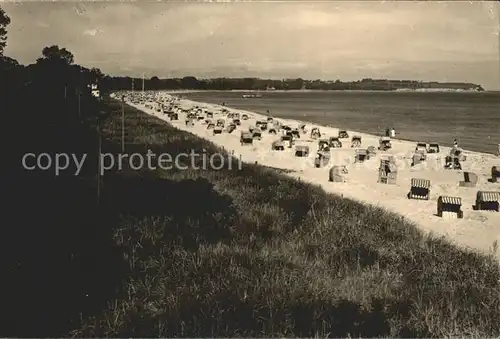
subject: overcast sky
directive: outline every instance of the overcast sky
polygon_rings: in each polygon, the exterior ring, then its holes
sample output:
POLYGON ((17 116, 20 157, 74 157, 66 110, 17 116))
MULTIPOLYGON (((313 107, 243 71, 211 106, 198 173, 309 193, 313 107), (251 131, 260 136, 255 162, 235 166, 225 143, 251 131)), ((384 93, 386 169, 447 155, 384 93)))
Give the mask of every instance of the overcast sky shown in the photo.
POLYGON ((44 46, 56 44, 73 52, 76 62, 87 67, 99 67, 104 73, 140 77, 146 71, 146 76, 173 77, 191 75, 199 77, 232 76, 251 76, 281 78, 294 77, 351 80, 367 77, 378 78, 475 82, 489 89, 500 89, 499 32, 500 6, 498 2, 346 2, 294 2, 229 3, 159 2, 120 3, 60 2, 51 3, 29 2, 0 4, 11 18, 6 54, 25 64, 34 62, 44 46))

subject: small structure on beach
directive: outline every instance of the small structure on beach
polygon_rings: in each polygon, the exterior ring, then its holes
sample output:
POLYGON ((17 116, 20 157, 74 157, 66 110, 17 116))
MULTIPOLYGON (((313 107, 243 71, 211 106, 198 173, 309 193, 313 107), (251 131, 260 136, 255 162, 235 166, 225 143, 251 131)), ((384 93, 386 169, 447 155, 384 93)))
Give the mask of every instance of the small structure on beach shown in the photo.
POLYGON ((386 136, 385 137, 381 137, 379 140, 379 145, 378 149, 382 151, 385 151, 392 148, 391 142, 391 138, 386 136))
POLYGON ((486 191, 478 191, 476 196, 476 200, 474 210, 482 210, 493 211, 500 212, 500 192, 486 191))
POLYGON ((478 181, 478 177, 475 173, 464 171, 466 172, 463 172, 464 179, 463 181, 459 181, 459 186, 462 187, 475 187, 478 181))
POLYGON ((179 118, 177 113, 171 113, 170 112, 169 117, 171 121, 175 120, 175 121, 179 119, 179 118))
POLYGON ((366 150, 362 149, 356 149, 355 152, 355 159, 354 159, 356 163, 362 163, 366 160, 369 160, 369 156, 366 150))
POLYGON ((341 139, 349 138, 349 136, 346 130, 340 130, 338 133, 338 138, 341 139))
POLYGON ((211 121, 208 121, 207 124, 207 129, 213 129, 215 128, 215 124, 211 121))
POLYGON ((396 184, 397 180, 397 172, 398 174, 397 168, 394 157, 392 156, 385 158, 381 159, 379 170, 378 183, 389 184, 396 184))
POLYGON ((206 116, 208 117, 206 118, 213 118, 213 113, 211 112, 207 112, 206 116))
POLYGON ((329 147, 329 141, 326 139, 320 139, 318 142, 318 149, 319 151, 324 149, 325 147, 329 147))
POLYGON ((187 127, 188 126, 194 126, 194 120, 192 119, 186 119, 185 123, 187 127))
POLYGON ((243 120, 248 120, 248 115, 247 114, 243 114, 241 118, 243 120))
POLYGON ((227 133, 231 134, 235 129, 236 131, 237 126, 234 124, 229 124, 226 130, 227 132, 227 133))
POLYGON ((290 132, 292 133, 292 137, 295 138, 300 139, 300 133, 298 129, 294 129, 290 132))
POLYGON ((309 154, 309 146, 308 146, 299 145, 295 147, 295 156, 298 157, 307 157, 309 154))
POLYGON ((253 140, 254 139, 261 140, 262 136, 261 132, 258 130, 254 129, 252 133, 253 140))
POLYGON ((459 219, 463 218, 463 212, 461 209, 462 205, 462 201, 460 197, 440 196, 437 201, 437 216, 444 218, 459 218, 459 219))
POLYGON ((440 147, 438 143, 430 143, 427 149, 427 153, 431 154, 432 153, 440 153, 440 147))
POLYGON ((446 169, 450 169, 461 170, 462 168, 459 158, 460 157, 454 156, 446 156, 445 159, 445 164, 444 168, 446 169))
POLYGON ((368 155, 371 157, 371 156, 375 156, 377 152, 375 151, 377 151, 375 147, 373 146, 369 146, 366 150, 368 155))
POLYGON ((222 134, 223 128, 219 126, 216 126, 213 130, 213 135, 222 134))
POLYGON ((298 129, 304 134, 308 133, 307 132, 307 130, 306 125, 301 123, 300 125, 299 123, 298 129))
POLYGON ((342 148, 342 143, 338 137, 330 137, 329 140, 329 146, 333 148, 342 148))
POLYGON ((320 128, 312 128, 310 137, 312 138, 310 139, 317 139, 321 138, 321 133, 319 129, 320 128))
POLYGON ((318 151, 317 155, 315 159, 315 167, 318 168, 325 166, 329 163, 331 155, 329 151, 323 150, 322 151, 318 151))
POLYGON ((281 136, 281 140, 286 146, 287 144, 288 148, 292 148, 294 142, 293 138, 289 135, 283 135, 281 136))
POLYGON ((425 179, 413 178, 411 180, 411 184, 410 191, 408 194, 408 199, 425 200, 429 200, 430 196, 430 190, 431 184, 430 180, 425 179))
POLYGON ((268 123, 272 123, 273 122, 273 118, 272 117, 268 117, 267 120, 268 123))
POLYGON ((362 140, 361 136, 353 136, 351 142, 351 148, 354 148, 361 147, 361 144, 362 140))
POLYGON ((238 118, 234 118, 233 121, 234 124, 238 126, 241 125, 240 119, 238 118))
POLYGON ((451 157, 455 157, 459 159, 460 162, 465 161, 466 161, 466 156, 461 148, 456 147, 451 149, 449 154, 451 157))
POLYGON ((426 160, 427 158, 426 150, 425 150, 421 148, 417 150, 416 150, 412 157, 412 162, 411 166, 413 166, 417 165, 422 162, 426 160))
POLYGON ((274 128, 270 128, 268 131, 268 133, 272 135, 276 135, 277 133, 276 129, 274 128))
POLYGON ((266 121, 261 121, 259 125, 259 126, 262 132, 263 131, 264 131, 268 129, 268 125, 266 121))
POLYGON ((500 170, 498 170, 497 166, 493 166, 491 170, 491 181, 492 183, 496 183, 500 177, 500 170))
POLYGON ((415 149, 415 152, 425 152, 423 151, 427 152, 427 144, 422 142, 417 142, 415 149))
POLYGON ((225 120, 223 119, 217 119, 216 123, 216 127, 220 127, 224 128, 225 124, 225 120))
POLYGON ((272 150, 277 151, 284 151, 285 147, 284 142, 280 140, 277 140, 272 143, 272 150))
POLYGON ((346 182, 346 178, 343 175, 348 173, 346 166, 332 166, 329 171, 329 181, 332 182, 342 182, 340 183, 346 182))
POLYGON ((417 165, 421 163, 422 159, 421 160, 421 155, 418 153, 414 153, 412 157, 412 161, 411 165, 412 167, 417 165))
POLYGON ((253 138, 252 133, 248 132, 241 132, 240 141, 241 145, 252 145, 253 143, 253 138))

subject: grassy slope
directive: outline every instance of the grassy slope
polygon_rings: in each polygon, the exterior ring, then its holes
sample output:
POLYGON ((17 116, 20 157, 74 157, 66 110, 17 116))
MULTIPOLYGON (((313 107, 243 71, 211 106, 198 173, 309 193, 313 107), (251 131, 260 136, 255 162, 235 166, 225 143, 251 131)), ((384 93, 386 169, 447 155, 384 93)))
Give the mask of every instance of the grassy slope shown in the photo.
MULTIPOLYGON (((242 170, 202 171, 165 171, 111 174, 104 178, 102 206, 121 215, 120 227, 114 232, 114 241, 123 253, 129 276, 122 292, 106 311, 96 318, 87 319, 72 335, 81 336, 201 337, 206 336, 391 336, 500 335, 500 271, 495 259, 474 253, 462 251, 443 240, 424 236, 412 225, 388 212, 325 193, 320 188, 295 181, 269 169, 248 164, 242 170)), ((127 145, 127 153, 147 151, 176 153, 205 148, 210 153, 220 151, 212 144, 188 133, 176 130, 163 122, 127 107, 126 130, 132 143, 127 145)), ((104 151, 118 151, 120 131, 119 114, 115 114, 107 124, 105 134, 116 142, 104 151)), ((116 113, 119 107, 116 101, 112 106, 116 113)))

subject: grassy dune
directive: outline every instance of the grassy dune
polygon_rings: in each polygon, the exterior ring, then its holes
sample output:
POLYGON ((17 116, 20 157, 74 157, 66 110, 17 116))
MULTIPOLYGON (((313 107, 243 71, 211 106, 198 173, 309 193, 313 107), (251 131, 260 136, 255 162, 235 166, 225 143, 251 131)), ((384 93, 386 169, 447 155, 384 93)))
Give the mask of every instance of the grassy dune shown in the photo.
MULTIPOLYGON (((114 230, 113 241, 122 255, 127 279, 116 299, 99 316, 86 318, 72 336, 167 337, 247 336, 258 337, 281 336, 315 336, 320 337, 365 336, 431 337, 453 335, 491 336, 500 334, 500 270, 495 258, 461 250, 442 239, 426 236, 400 217, 380 209, 325 193, 318 187, 293 180, 272 169, 248 164, 240 170, 231 170, 180 170, 107 173, 103 178, 101 205, 111 215, 120 215, 119 227, 114 230)), ((139 152, 145 154, 148 148, 156 153, 167 152, 171 154, 206 149, 209 154, 223 151, 212 144, 186 132, 179 131, 159 120, 127 106, 126 111, 127 153, 139 152)), ((102 152, 118 152, 120 147, 120 105, 114 101, 110 107, 114 113, 104 125, 103 136, 109 140, 102 152)))

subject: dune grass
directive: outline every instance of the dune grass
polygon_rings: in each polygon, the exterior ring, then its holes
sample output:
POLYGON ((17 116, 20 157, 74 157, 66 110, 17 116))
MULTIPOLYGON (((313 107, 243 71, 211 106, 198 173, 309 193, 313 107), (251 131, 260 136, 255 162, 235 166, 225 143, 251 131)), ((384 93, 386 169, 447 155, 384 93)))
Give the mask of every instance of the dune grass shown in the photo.
MULTIPOLYGON (((119 171, 103 176, 101 206, 111 215, 120 216, 112 237, 122 256, 127 278, 115 300, 98 316, 85 318, 71 336, 158 337, 243 337, 295 337, 396 336, 401 337, 496 336, 500 334, 500 269, 494 257, 459 249, 443 239, 424 235, 413 225, 396 215, 383 210, 326 193, 317 186, 296 181, 272 169, 245 164, 241 170, 221 170, 119 171)), ((162 121, 126 106, 127 153, 166 152, 171 154, 206 149, 208 154, 224 151, 214 145, 189 133, 177 130, 162 121)), ((109 107, 114 113, 103 126, 103 137, 108 140, 103 151, 120 152, 120 103, 112 102, 109 107)))

